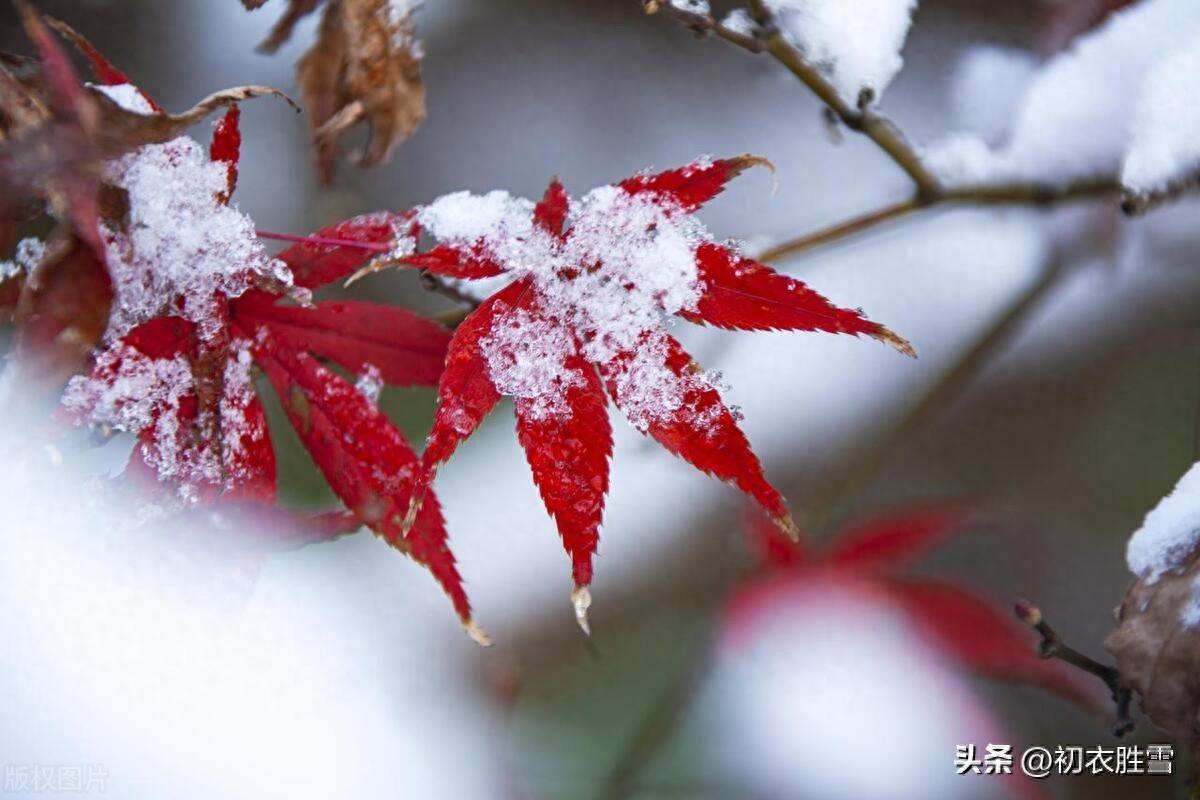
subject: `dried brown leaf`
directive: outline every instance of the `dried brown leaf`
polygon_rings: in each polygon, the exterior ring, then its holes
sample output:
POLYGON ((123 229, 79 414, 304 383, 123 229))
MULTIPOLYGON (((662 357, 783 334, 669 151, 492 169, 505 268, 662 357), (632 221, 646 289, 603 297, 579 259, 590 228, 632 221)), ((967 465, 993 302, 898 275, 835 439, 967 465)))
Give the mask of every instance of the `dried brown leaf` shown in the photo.
POLYGON ((382 162, 418 127, 425 117, 424 85, 422 80, 420 48, 410 13, 397 14, 389 0, 331 0, 326 7, 316 42, 296 66, 301 95, 309 111, 321 177, 327 183, 332 177, 336 140, 363 119, 369 127, 369 140, 358 160, 364 167, 382 162))
POLYGON ((1139 695, 1143 711, 1153 723, 1194 749, 1200 740, 1200 626, 1188 618, 1188 610, 1196 610, 1197 592, 1196 580, 1200 573, 1200 559, 1194 559, 1183 571, 1163 576, 1153 583, 1140 579, 1130 588, 1117 612, 1118 629, 1107 638, 1106 645, 1115 658, 1122 682, 1139 695))

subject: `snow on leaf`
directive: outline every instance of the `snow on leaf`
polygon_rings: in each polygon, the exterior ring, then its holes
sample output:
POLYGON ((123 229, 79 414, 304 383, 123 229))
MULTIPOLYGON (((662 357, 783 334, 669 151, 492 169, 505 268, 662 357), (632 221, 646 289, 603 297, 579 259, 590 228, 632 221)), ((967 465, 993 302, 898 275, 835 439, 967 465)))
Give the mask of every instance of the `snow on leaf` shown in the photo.
POLYGON ((1128 543, 1126 556, 1129 569, 1135 574, 1152 584, 1165 574, 1183 568, 1191 561, 1200 545, 1200 463, 1192 466, 1180 479, 1174 489, 1159 502, 1147 515, 1142 525, 1131 537, 1128 543))
POLYGON ((252 342, 255 356, 279 396, 290 421, 335 494, 368 526, 386 541, 427 568, 440 583, 466 626, 471 624, 470 608, 453 556, 448 547, 444 521, 436 497, 427 492, 411 529, 404 531, 401 524, 409 506, 418 469, 418 459, 401 434, 375 404, 356 391, 353 385, 265 329, 260 327, 252 342))
POLYGON ((1185 44, 1161 60, 1149 73, 1133 116, 1131 142, 1122 167, 1121 178, 1123 185, 1137 194, 1166 189, 1184 182, 1195 182, 1200 172, 1200 105, 1197 101, 1195 79, 1200 73, 1200 24, 1185 44))
POLYGON ((574 581, 578 587, 586 587, 592 580, 592 558, 597 548, 605 498, 609 484, 609 460, 612 450, 612 434, 603 387, 595 370, 573 346, 562 365, 569 378, 562 381, 562 410, 548 413, 537 399, 518 398, 515 405, 518 438, 525 452, 536 484, 546 507, 555 520, 565 548, 572 558, 574 581))
POLYGON ((250 292, 234 303, 234 314, 239 319, 270 328, 275 337, 288 341, 293 348, 333 360, 355 374, 373 366, 385 383, 399 386, 436 385, 441 372, 451 333, 441 326, 405 309, 362 301, 320 301, 309 307, 278 305, 276 296, 261 292, 250 292))
POLYGON ((164 308, 180 302, 179 314, 198 325, 201 339, 216 335, 219 295, 232 299, 268 280, 287 286, 293 278, 285 264, 268 256, 257 237, 253 222, 236 208, 221 201, 229 189, 226 164, 212 161, 197 142, 185 136, 164 144, 144 146, 109 165, 108 180, 128 193, 128 214, 122 225, 105 224, 103 230, 116 296, 108 334, 114 339, 163 312, 164 308))
POLYGON ((821 330, 870 334, 902 348, 904 341, 857 313, 836 308, 806 288, 718 245, 692 213, 719 193, 728 180, 762 160, 745 156, 730 159, 704 158, 675 170, 640 175, 571 200, 555 179, 539 204, 497 190, 481 196, 458 191, 417 210, 415 222, 437 242, 431 250, 402 258, 403 263, 456 279, 505 275, 511 281, 468 316, 453 336, 439 388, 439 407, 426 446, 414 509, 435 471, 474 430, 503 395, 516 398, 519 433, 545 501, 571 554, 578 586, 587 586, 607 482, 608 428, 601 414, 597 380, 633 425, 688 462, 750 494, 788 532, 795 530, 781 496, 769 483, 715 383, 662 328, 665 318, 677 314, 695 322, 747 329, 821 330), (552 475, 547 450, 560 453, 559 475, 552 475), (562 440, 576 441, 563 451, 562 440))
POLYGON ((762 467, 732 414, 722 401, 719 393, 677 341, 665 333, 657 332, 635 352, 601 366, 610 395, 633 424, 673 453, 699 469, 737 487, 756 500, 780 527, 790 532, 795 528, 781 495, 764 477, 762 467))
POLYGON ((869 91, 878 99, 904 64, 901 53, 918 0, 860 0, 851 4, 841 0, 765 0, 766 7, 773 11, 786 36, 800 49, 808 60, 820 68, 847 103, 855 104, 863 91, 869 91))

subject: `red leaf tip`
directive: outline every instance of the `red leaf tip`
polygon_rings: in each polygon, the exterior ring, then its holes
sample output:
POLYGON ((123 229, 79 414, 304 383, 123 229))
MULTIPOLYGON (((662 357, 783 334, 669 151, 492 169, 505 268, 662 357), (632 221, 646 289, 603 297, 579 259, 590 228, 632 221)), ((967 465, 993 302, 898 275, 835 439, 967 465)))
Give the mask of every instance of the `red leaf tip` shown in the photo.
POLYGON ((1023 599, 1019 599, 1014 604, 1014 612, 1017 618, 1022 622, 1032 627, 1038 626, 1042 621, 1042 613, 1039 607, 1023 599))

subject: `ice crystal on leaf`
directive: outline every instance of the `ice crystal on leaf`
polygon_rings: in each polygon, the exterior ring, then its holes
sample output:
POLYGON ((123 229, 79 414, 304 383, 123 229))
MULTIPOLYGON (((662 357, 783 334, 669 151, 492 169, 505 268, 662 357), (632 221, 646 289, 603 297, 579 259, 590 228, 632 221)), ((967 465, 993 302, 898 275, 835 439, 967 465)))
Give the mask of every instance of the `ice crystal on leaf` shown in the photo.
POLYGON ((439 406, 422 460, 422 472, 409 520, 436 469, 475 429, 503 395, 515 397, 518 434, 537 485, 570 554, 577 589, 589 585, 608 484, 612 439, 606 407, 610 397, 635 427, 687 461, 748 493, 785 529, 793 526, 782 496, 764 478, 762 468, 717 389, 662 324, 672 314, 696 323, 741 330, 812 330, 869 335, 911 353, 906 342, 858 312, 835 307, 817 293, 714 240, 692 213, 721 191, 727 181, 761 160, 745 156, 731 159, 705 159, 659 174, 642 174, 572 200, 555 180, 538 204, 500 192, 449 194, 418 210, 414 220, 437 244, 407 258, 406 263, 458 281, 507 278, 505 285, 481 303, 454 333, 439 386, 439 406))

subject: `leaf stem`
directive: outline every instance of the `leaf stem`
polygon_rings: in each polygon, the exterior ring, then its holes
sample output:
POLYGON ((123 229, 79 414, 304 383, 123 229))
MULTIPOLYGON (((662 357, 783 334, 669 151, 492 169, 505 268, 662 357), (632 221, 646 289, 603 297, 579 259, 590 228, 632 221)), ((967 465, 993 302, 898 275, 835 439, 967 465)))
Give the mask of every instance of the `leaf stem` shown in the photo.
POLYGON ((306 235, 298 235, 275 232, 258 229, 256 233, 258 237, 269 239, 323 246, 333 246, 362 249, 377 252, 390 252, 394 247, 381 243, 356 241, 306 235))
MULTIPOLYGON (((710 14, 691 11, 661 0, 643 0, 643 8, 649 15, 661 11, 685 24, 699 35, 714 35, 753 53, 767 53, 794 75, 821 101, 832 115, 849 129, 864 135, 908 175, 916 187, 912 197, 791 240, 767 250, 759 260, 774 260, 808 250, 872 228, 880 224, 915 211, 949 203, 972 204, 1019 204, 1041 206, 1120 195, 1122 188, 1117 177, 1103 177, 1059 185, 1025 181, 946 186, 923 160, 918 146, 912 143, 899 127, 879 110, 871 91, 864 91, 853 104, 845 99, 821 70, 785 37, 763 0, 751 0, 750 7, 759 29, 754 36, 727 28, 710 14)), ((1142 206, 1130 206, 1127 210, 1135 214, 1142 206)))

